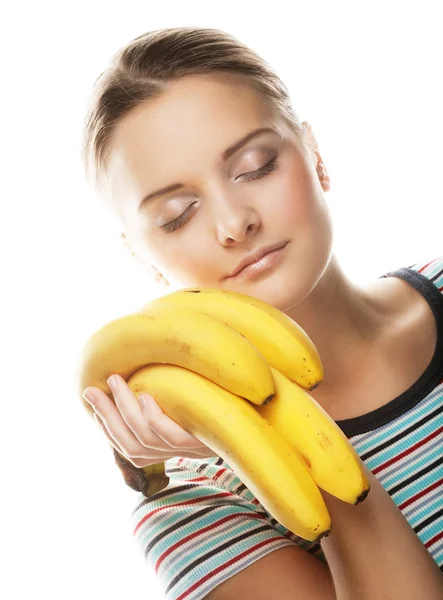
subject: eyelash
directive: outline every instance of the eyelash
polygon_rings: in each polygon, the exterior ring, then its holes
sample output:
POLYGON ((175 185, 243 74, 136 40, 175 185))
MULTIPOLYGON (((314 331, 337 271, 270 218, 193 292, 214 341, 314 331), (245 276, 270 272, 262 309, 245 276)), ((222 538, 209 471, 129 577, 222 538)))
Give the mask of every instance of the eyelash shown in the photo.
POLYGON ((276 156, 273 159, 260 169, 257 170, 245 175, 247 181, 251 181, 259 179, 274 171, 279 167, 279 163, 276 156))
MULTIPOLYGON (((277 170, 280 164, 277 159, 277 157, 275 157, 263 167, 255 171, 245 174, 246 182, 254 181, 262 178, 272 172, 277 170)), ((188 213, 195 203, 193 203, 177 218, 172 221, 161 226, 162 229, 169 233, 177 229, 186 222, 186 218, 188 213)))

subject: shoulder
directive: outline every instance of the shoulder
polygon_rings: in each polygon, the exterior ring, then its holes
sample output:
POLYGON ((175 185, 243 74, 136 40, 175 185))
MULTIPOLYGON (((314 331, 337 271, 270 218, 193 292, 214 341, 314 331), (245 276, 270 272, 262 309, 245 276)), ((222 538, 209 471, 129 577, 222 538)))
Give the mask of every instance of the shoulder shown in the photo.
POLYGON ((441 255, 427 260, 418 262, 405 267, 401 267, 395 270, 383 274, 381 278, 391 277, 396 275, 407 279, 408 277, 416 281, 423 281, 423 278, 427 280, 443 295, 443 255, 441 255))
MULTIPOLYGON (((421 304, 424 300, 429 304, 438 320, 443 317, 443 255, 440 256, 433 257, 429 260, 422 261, 384 273, 379 279, 388 278, 398 278, 408 282, 410 287, 401 287, 406 294, 405 299, 408 293, 415 303, 421 295, 421 304), (420 294, 416 294, 411 288, 415 289, 420 294)), ((399 298, 398 296, 394 298, 394 304, 399 298)))

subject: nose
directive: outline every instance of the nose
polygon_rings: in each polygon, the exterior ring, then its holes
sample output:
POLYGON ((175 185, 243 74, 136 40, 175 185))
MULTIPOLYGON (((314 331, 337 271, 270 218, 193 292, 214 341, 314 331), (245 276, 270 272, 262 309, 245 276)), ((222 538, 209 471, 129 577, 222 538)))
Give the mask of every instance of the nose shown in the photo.
POLYGON ((218 240, 222 245, 231 246, 241 242, 251 236, 255 235, 259 229, 261 225, 260 217, 255 210, 249 207, 241 206, 234 207, 226 207, 222 215, 218 214, 218 222, 216 227, 218 240))

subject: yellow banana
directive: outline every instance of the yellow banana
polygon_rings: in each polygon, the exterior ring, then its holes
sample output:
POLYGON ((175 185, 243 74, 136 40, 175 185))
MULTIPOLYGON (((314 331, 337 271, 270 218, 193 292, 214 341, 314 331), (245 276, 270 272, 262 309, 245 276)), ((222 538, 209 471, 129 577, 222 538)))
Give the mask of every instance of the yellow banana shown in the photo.
POLYGON ((310 541, 317 541, 331 529, 331 521, 323 497, 301 458, 265 419, 261 417, 252 404, 201 376, 184 368, 172 365, 151 365, 141 369, 129 378, 128 384, 135 395, 145 392, 153 396, 163 412, 222 457, 273 517, 294 533, 310 541))
MULTIPOLYGON (((168 363, 178 365, 200 374, 238 395, 256 404, 264 404, 274 396, 274 384, 270 368, 258 350, 243 336, 225 323, 209 314, 185 307, 151 305, 142 313, 131 314, 114 320, 99 329, 88 341, 83 350, 77 369, 77 376, 81 395, 87 386, 96 386, 112 397, 106 379, 113 373, 118 373, 126 380, 140 368, 152 363, 168 363)), ((93 411, 88 402, 82 399, 87 411, 93 411)))
POLYGON ((369 491, 369 483, 361 467, 360 460, 355 450, 345 435, 335 422, 307 391, 292 382, 276 370, 271 367, 276 389, 276 394, 270 403, 265 406, 253 406, 257 410, 304 460, 313 479, 319 487, 336 497, 351 504, 357 504, 366 498, 369 491))
POLYGON ((265 302, 242 293, 217 289, 201 288, 190 288, 170 293, 153 301, 158 304, 180 306, 197 309, 217 317, 228 324, 242 334, 254 344, 269 364, 306 389, 311 390, 323 380, 324 374, 321 361, 313 342, 302 328, 284 313, 265 302))

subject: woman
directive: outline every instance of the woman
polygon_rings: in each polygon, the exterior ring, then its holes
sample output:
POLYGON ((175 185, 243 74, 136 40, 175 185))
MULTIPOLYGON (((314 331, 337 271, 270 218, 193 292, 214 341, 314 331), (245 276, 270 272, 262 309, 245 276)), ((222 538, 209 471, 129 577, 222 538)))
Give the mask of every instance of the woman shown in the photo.
POLYGON ((210 598, 299 599, 441 599, 443 595, 443 426, 443 256, 387 274, 360 287, 347 278, 332 252, 332 224, 325 195, 331 184, 311 127, 294 113, 286 87, 262 58, 226 33, 211 29, 176 28, 143 34, 117 53, 111 66, 97 80, 86 123, 84 154, 87 175, 108 207, 120 218, 128 248, 166 290, 192 286, 214 287, 247 293, 278 307, 304 328, 319 351, 325 371, 324 381, 311 394, 340 425, 358 452, 372 485, 368 498, 358 506, 350 506, 322 491, 334 525, 331 534, 316 545, 295 536, 270 516, 221 458, 163 414, 151 397, 139 407, 125 381, 116 374, 115 404, 96 387, 85 395, 95 409, 103 431, 114 448, 137 468, 165 461, 170 486, 147 499, 140 493, 134 513, 135 536, 170 600, 210 598))

